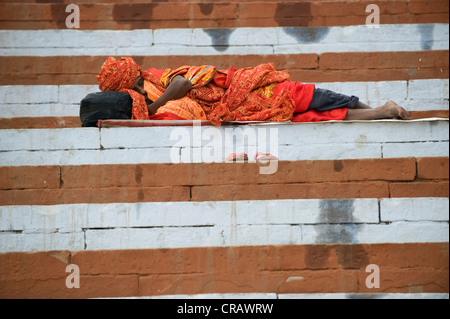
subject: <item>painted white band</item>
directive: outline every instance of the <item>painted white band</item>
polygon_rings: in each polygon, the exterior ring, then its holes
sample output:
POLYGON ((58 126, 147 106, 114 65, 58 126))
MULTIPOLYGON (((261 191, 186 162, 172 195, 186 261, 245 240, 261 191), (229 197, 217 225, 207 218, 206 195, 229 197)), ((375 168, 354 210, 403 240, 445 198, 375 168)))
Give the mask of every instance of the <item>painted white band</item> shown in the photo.
POLYGON ((11 251, 135 249, 228 246, 343 243, 353 244, 369 243, 449 242, 448 212, 449 198, 384 198, 379 203, 378 199, 340 199, 322 200, 316 199, 252 201, 188 202, 87 204, 76 204, 41 206, 0 206, 0 247, 3 252, 11 251), (407 210, 414 206, 413 214, 407 210))
POLYGON ((298 28, 288 27, 216 29, 189 29, 125 30, 98 30, 90 31, 65 29, 61 30, 0 30, 0 56, 57 56, 110 55, 156 56, 167 55, 213 55, 288 54, 338 52, 372 52, 395 51, 449 50, 449 33, 448 24, 437 23, 435 24, 383 24, 376 28, 363 25, 337 27, 298 28))
MULTIPOLYGON (((393 100, 410 111, 449 110, 449 79, 428 79, 426 80, 394 81, 362 82, 337 82, 315 83, 316 87, 330 90, 351 96, 352 95, 359 97, 360 101, 374 107, 382 105, 389 100, 393 100)), ((79 116, 80 101, 90 93, 99 92, 98 85, 13 85, 0 86, 0 113, 2 118, 25 117, 79 116)))
MULTIPOLYGON (((208 294, 188 294, 168 295, 148 296, 126 297, 117 297, 121 299, 449 299, 449 293, 302 293, 294 293, 290 294, 280 293, 210 293, 208 294)), ((117 299, 115 298, 104 298, 107 299, 117 299)))
POLYGON ((182 127, 149 127, 131 128, 127 127, 101 128, 31 129, 20 130, 10 129, 0 130, 0 166, 118 164, 159 163, 190 163, 223 162, 230 153, 247 152, 250 161, 254 161, 254 155, 258 152, 269 152, 283 161, 298 160, 415 157, 449 156, 449 130, 448 119, 427 119, 423 120, 404 121, 394 120, 303 123, 290 124, 276 123, 267 125, 182 127))

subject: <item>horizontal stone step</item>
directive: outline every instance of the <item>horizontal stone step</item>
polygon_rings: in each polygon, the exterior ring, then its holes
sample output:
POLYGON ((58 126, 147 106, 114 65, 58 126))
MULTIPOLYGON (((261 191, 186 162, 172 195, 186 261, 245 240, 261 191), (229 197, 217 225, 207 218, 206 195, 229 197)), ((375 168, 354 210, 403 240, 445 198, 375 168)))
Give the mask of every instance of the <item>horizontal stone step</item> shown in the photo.
POLYGON ((65 203, 109 203, 120 202, 127 203, 164 201, 169 202, 192 201, 213 201, 284 199, 326 199, 404 197, 449 197, 449 184, 448 180, 427 181, 397 182, 382 181, 348 182, 299 183, 285 184, 237 185, 203 186, 185 186, 125 187, 81 188, 46 189, 0 190, 0 205, 57 205, 65 203))
POLYGON ((444 222, 448 220, 449 198, 425 198, 341 199, 301 199, 279 200, 243 201, 170 202, 84 204, 1 206, 0 231, 21 231, 29 233, 50 233, 59 230, 65 232, 73 230, 90 229, 176 227, 208 227, 238 225, 275 225, 318 224, 375 224, 397 222, 427 221, 444 222))
POLYGON ((51 205, 85 203, 108 203, 121 202, 126 203, 149 202, 194 202, 213 201, 287 199, 318 199, 426 197, 449 197, 448 176, 449 172, 448 157, 427 157, 421 158, 315 161, 277 162, 276 171, 268 174, 255 164, 230 164, 226 163, 192 164, 100 165, 85 166, 12 166, 0 168, 2 180, 0 195, 0 205, 51 205))
POLYGON ((0 189, 74 189, 87 188, 132 187, 202 186, 280 184, 335 182, 356 182, 371 181, 410 182, 418 179, 422 181, 430 181, 448 180, 449 168, 448 157, 423 157, 417 158, 404 158, 362 159, 306 161, 279 161, 277 171, 273 174, 261 174, 259 166, 254 163, 230 163, 160 164, 135 164, 60 166, 6 166, 0 167, 1 180, 0 189))
MULTIPOLYGON (((199 28, 218 28, 292 26, 321 26, 364 25, 368 16, 367 6, 373 3, 369 0, 355 2, 341 1, 317 1, 283 2, 278 1, 270 2, 265 1, 257 2, 225 2, 213 3, 179 2, 119 3, 78 4, 80 23, 80 28, 85 30, 118 29, 149 29, 194 27, 199 28)), ((34 29, 61 29, 66 28, 66 19, 73 10, 66 11, 67 3, 31 3, 1 3, 0 8, 0 19, 3 29, 29 30, 34 29)), ((381 23, 448 23, 448 3, 444 0, 436 0, 430 8, 426 1, 414 1, 410 6, 408 1, 384 1, 377 4, 382 16, 381 23)))
POLYGON ((373 295, 374 291, 396 297, 429 297, 448 293, 448 243, 412 243, 392 244, 330 244, 234 247, 208 247, 165 249, 104 250, 92 251, 65 251, 10 253, 0 254, 1 271, 0 281, 6 289, 0 290, 0 298, 64 298, 143 297, 178 298, 192 297, 205 298, 226 298, 230 294, 235 298, 257 296, 261 298, 271 298, 275 295, 281 298, 306 298, 314 296, 327 298, 336 293, 338 298, 343 297, 355 298, 373 295), (376 291, 366 286, 366 280, 371 273, 365 271, 368 265, 379 266, 380 286, 376 291), (75 273, 67 271, 68 264, 79 267, 80 288, 70 290, 64 283, 75 273))
POLYGON ((41 206, 0 206, 0 238, 2 252, 23 251, 141 249, 196 247, 322 244, 397 243, 420 242, 448 242, 448 198, 385 198, 379 203, 377 199, 355 199, 256 201, 156 203, 121 204, 92 204, 41 206), (414 212, 407 212, 413 206, 414 212))
MULTIPOLYGON (((4 118, 0 118, 0 129, 40 129, 63 128, 77 128, 82 126, 79 116, 41 116, 37 117, 22 117, 4 118)), ((435 118, 449 118, 449 110, 430 110, 428 111, 409 111, 412 120, 435 118)))
MULTIPOLYGON (((64 116, 62 117, 24 117, 4 118, 0 118, 0 129, 38 129, 61 128, 72 128, 81 127, 82 124, 78 116, 64 116)), ((430 111, 424 116, 419 116, 419 118, 432 117, 448 117, 448 113, 443 114, 444 111, 430 111)))
POLYGON ((206 56, 210 55, 293 54, 320 54, 330 52, 365 52, 443 50, 449 50, 448 24, 385 24, 377 28, 370 28, 364 25, 340 27, 322 27, 312 28, 290 27, 217 29, 191 29, 123 30, 108 30, 88 31, 68 29, 52 30, 0 30, 0 56, 93 56, 97 55, 144 56, 155 56, 178 55, 197 55, 206 56), (116 39, 112 43, 111 38, 116 39))
POLYGON ((427 119, 410 121, 389 120, 346 122, 292 123, 274 123, 267 125, 228 126, 216 127, 210 126, 178 127, 142 127, 87 128, 0 130, 0 166, 115 164, 166 163, 223 162, 230 153, 246 152, 252 163, 257 152, 269 152, 278 157, 280 161, 369 158, 418 157, 448 156, 448 119, 427 119), (157 139, 150 138, 158 135, 157 139))
MULTIPOLYGON (((449 110, 449 79, 430 79, 428 80, 393 81, 359 82, 323 82, 315 83, 316 87, 330 90, 351 96, 358 96, 360 100, 372 107, 376 107, 384 104, 389 100, 393 100, 410 111, 426 111, 449 110)), ((90 93, 99 92, 98 85, 6 85, 0 87, 0 113, 2 118, 27 117, 62 117, 79 116, 80 101, 90 93)))
MULTIPOLYGON (((195 65, 212 64, 221 69, 228 69, 230 65, 240 68, 265 63, 272 62, 277 69, 287 71, 291 76, 291 80, 314 83, 335 82, 405 81, 420 79, 448 79, 449 50, 431 50, 429 51, 393 52, 346 52, 314 54, 275 54, 247 55, 214 55, 210 56, 202 55, 197 56, 173 55, 162 56, 157 59, 150 56, 134 56, 134 60, 144 69, 152 67, 163 69, 168 68, 175 68, 181 65, 195 65)), ((0 85, 98 85, 95 77, 99 72, 107 56, 67 56, 45 57, 31 56, 26 58, 17 56, 1 56, 0 61, 0 85)))

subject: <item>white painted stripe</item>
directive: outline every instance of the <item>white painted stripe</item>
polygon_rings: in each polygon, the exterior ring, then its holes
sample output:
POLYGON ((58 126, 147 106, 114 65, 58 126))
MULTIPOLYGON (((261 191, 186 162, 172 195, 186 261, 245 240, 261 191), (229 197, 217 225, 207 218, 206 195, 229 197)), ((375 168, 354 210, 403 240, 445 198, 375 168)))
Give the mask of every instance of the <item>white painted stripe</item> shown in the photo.
POLYGON ((370 28, 364 25, 339 27, 297 28, 276 27, 264 28, 202 29, 116 30, 98 30, 94 31, 78 30, 0 30, 0 56, 44 56, 77 55, 143 55, 148 56, 175 55, 282 54, 338 52, 371 52, 396 51, 449 50, 448 24, 436 24, 384 24, 377 28, 370 28))
POLYGON ((380 204, 380 218, 382 222, 403 221, 449 221, 449 198, 396 198, 394 199, 381 199, 380 204))
POLYGON ((449 227, 448 222, 394 222, 388 225, 382 224, 350 224, 292 225, 250 225, 198 227, 189 226, 183 227, 94 229, 80 229, 67 232, 68 230, 40 232, 0 232, 0 252, 39 251, 64 250, 84 250, 145 249, 197 247, 230 246, 323 244, 333 243, 338 244, 414 243, 439 242, 449 242, 449 227))
POLYGON ((81 165, 112 164, 131 164, 154 163, 159 164, 173 162, 170 156, 172 148, 159 148, 158 147, 145 149, 127 149, 97 150, 76 150, 42 151, 24 151, 0 152, 0 166, 26 166, 49 165, 81 165))
MULTIPOLYGON (((278 145, 294 145, 301 146, 314 144, 355 143, 363 144, 368 143, 386 143, 427 141, 448 141, 449 136, 448 119, 426 119, 409 121, 393 120, 316 122, 312 123, 269 123, 265 125, 227 126, 215 127, 211 126, 193 127, 152 127, 132 128, 126 127, 101 129, 101 143, 104 149, 119 148, 176 147, 218 146, 223 147, 226 142, 236 138, 234 146, 257 146, 264 149, 272 141, 278 145), (158 136, 158 139, 151 139, 150 136, 158 136), (301 137, 307 137, 306 141, 301 137), (195 140, 199 136, 199 141, 195 140)), ((32 130, 28 130, 30 135, 34 134, 32 130)))
POLYGON ((96 128, 66 128, 62 129, 28 129, 22 130, 10 129, 0 130, 0 151, 27 150, 59 150, 92 149, 100 149, 100 131, 96 128))
POLYGON ((206 299, 285 299, 449 299, 449 293, 302 293, 296 293, 286 294, 273 292, 275 293, 220 293, 198 294, 185 294, 169 295, 147 296, 124 297, 110 298, 95 298, 98 299, 206 299))
POLYGON ((360 101, 365 103, 372 107, 376 107, 384 104, 389 100, 395 101, 410 111, 449 110, 449 79, 427 79, 425 80, 395 81, 361 82, 336 82, 316 83, 316 87, 327 89, 350 96, 353 95, 359 97, 360 101))
POLYGON ((280 299, 449 299, 449 293, 313 293, 311 294, 279 294, 276 296, 280 299))
POLYGON ((58 232, 46 233, 30 233, 26 232, 16 233, 0 233, 0 248, 1 252, 24 252, 41 251, 64 250, 69 248, 75 250, 84 250, 84 239, 85 233, 80 230, 67 233, 58 232))
POLYGON ((277 293, 210 293, 208 294, 185 294, 169 295, 147 296, 129 297, 125 297, 125 299, 277 299, 277 293))
POLYGON ((34 118, 41 117, 71 117, 80 115, 80 104, 62 104, 58 103, 50 104, 46 103, 40 104, 33 104, 0 104, 0 108, 1 118, 26 118, 30 117, 34 118))
POLYGON ((389 120, 346 122, 332 122, 285 124, 276 123, 267 125, 227 126, 217 127, 210 126, 196 127, 152 127, 130 128, 126 127, 97 129, 93 128, 0 130, 0 166, 116 164, 161 163, 223 162, 230 153, 246 152, 253 163, 256 152, 270 152, 282 161, 295 160, 413 157, 434 156, 449 156, 448 120, 440 119, 408 121, 389 120), (299 138, 307 135, 307 139, 299 138))
POLYGON ((88 204, 53 205, 47 206, 0 206, 0 248, 1 252, 44 250, 81 250, 170 248, 195 247, 307 244, 342 243, 356 244, 362 243, 449 242, 448 214, 445 220, 442 210, 448 208, 448 198, 418 198, 414 201, 419 204, 413 217, 401 209, 397 214, 405 214, 407 221, 397 218, 388 223, 379 220, 379 216, 389 216, 393 208, 404 199, 386 199, 379 207, 377 199, 351 199, 321 200, 315 199, 258 201, 190 202, 88 204), (437 211, 434 215, 428 214, 430 210, 437 211))
MULTIPOLYGON (((333 82, 315 83, 317 87, 334 91, 342 94, 358 96, 361 101, 373 107, 379 106, 392 99, 410 111, 449 110, 449 79, 429 79, 427 80, 395 81, 363 82, 333 82)), ((90 93, 99 92, 97 85, 20 85, 12 85, 10 86, 0 86, 0 113, 2 118, 23 117, 73 116, 79 116, 80 101, 90 93)))
MULTIPOLYGON (((194 150, 177 147, 171 148, 154 147, 156 148, 138 149, 81 150, 61 150, 55 151, 45 150, 0 152, 0 166, 27 166, 50 165, 95 165, 118 164, 140 164, 151 163, 160 164, 164 163, 195 162, 201 162, 198 160, 194 161, 192 157, 194 150), (175 152, 176 156, 171 156, 175 152)), ((434 157, 449 156, 449 146, 448 142, 429 142, 407 143, 403 142, 386 144, 382 143, 358 144, 352 143, 314 144, 301 146, 285 145, 280 145, 278 149, 278 158, 284 161, 307 160, 330 160, 407 157, 434 157)), ((215 153, 213 158, 208 158, 208 162, 224 162, 226 156, 236 151, 230 149, 227 153, 226 149, 221 153, 215 153)), ((248 152, 249 159, 253 160, 255 153, 248 152)), ((207 154, 214 150, 206 148, 202 150, 207 154)), ((202 161, 207 162, 203 156, 202 161)))
POLYGON ((81 100, 90 93, 99 92, 98 85, 7 85, 5 86, 0 86, 0 113, 2 118, 25 117, 41 117, 64 116, 79 116, 80 104, 81 100))
MULTIPOLYGON (((378 199, 331 200, 304 199, 294 200, 244 201, 192 202, 164 202, 91 204, 37 205, 0 206, 0 231, 32 230, 46 232, 46 230, 63 229, 154 227, 210 226, 227 225, 261 225, 265 224, 276 225, 338 223, 379 223, 378 199), (342 216, 328 216, 331 207, 342 216)), ((436 201, 435 206, 440 205, 440 201, 436 201)))
MULTIPOLYGON (((26 104, 30 103, 34 104, 49 103, 56 103, 60 102, 58 90, 58 86, 50 85, 8 85, 4 86, 0 86, 0 104, 26 104)), ((73 85, 72 88, 76 88, 73 85)))
POLYGON ((449 145, 448 141, 446 142, 422 142, 400 143, 386 143, 381 146, 381 158, 390 158, 413 157, 442 157, 449 156, 449 145))

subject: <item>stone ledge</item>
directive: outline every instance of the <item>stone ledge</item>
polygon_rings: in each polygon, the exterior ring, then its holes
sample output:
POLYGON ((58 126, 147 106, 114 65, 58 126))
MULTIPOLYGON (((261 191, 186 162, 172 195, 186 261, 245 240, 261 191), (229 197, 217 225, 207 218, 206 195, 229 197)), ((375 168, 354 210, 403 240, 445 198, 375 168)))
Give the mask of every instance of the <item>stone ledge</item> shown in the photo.
POLYGON ((247 152, 250 161, 254 161, 254 157, 257 152, 269 152, 278 157, 280 161, 338 159, 448 156, 449 130, 448 119, 438 118, 407 121, 391 120, 367 121, 348 121, 309 123, 277 123, 238 125, 215 127, 211 126, 177 127, 141 127, 135 128, 125 127, 103 128, 25 129, 8 129, 0 130, 0 166, 114 164, 160 163, 190 163, 223 162, 230 153, 247 152))

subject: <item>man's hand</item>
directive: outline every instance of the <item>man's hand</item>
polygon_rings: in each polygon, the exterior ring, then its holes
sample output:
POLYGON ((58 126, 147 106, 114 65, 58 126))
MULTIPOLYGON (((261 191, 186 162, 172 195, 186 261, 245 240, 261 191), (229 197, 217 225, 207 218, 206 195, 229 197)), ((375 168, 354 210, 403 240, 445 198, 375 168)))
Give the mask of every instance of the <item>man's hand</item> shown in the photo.
MULTIPOLYGON (((178 99, 182 98, 192 89, 192 85, 190 81, 180 75, 176 75, 172 80, 172 81, 166 89, 165 91, 158 99, 148 106, 149 115, 155 114, 158 109, 169 101, 178 99)), ((130 89, 134 90, 142 95, 146 96, 146 93, 144 89, 144 79, 141 77, 137 77, 134 82, 130 89)))
POLYGON ((139 93, 145 96, 146 96, 146 93, 144 89, 144 80, 142 77, 138 76, 135 80, 133 84, 130 88, 132 90, 134 90, 139 93))
POLYGON ((192 88, 191 82, 182 76, 178 75, 173 78, 173 80, 166 89, 164 93, 158 99, 148 106, 148 110, 150 115, 155 114, 158 109, 169 101, 183 98, 192 88))

